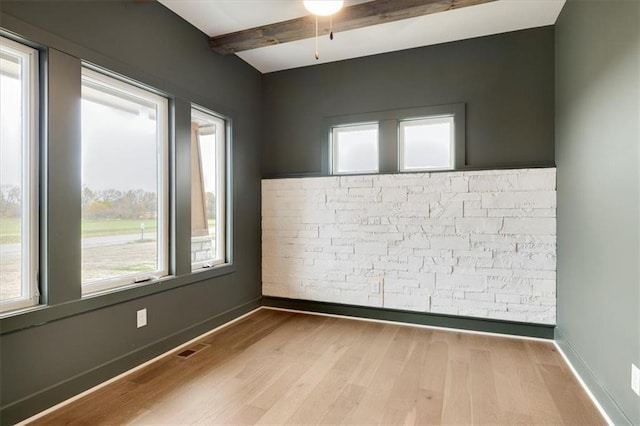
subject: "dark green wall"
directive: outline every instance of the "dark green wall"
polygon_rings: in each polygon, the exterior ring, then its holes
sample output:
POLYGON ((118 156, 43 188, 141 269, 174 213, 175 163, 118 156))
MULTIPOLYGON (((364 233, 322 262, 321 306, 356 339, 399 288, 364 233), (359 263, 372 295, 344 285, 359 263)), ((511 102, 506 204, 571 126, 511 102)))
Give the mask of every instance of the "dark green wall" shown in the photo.
MULTIPOLYGON (((375 111, 447 104, 466 103, 466 156, 468 166, 476 168, 547 165, 554 165, 554 111, 553 90, 554 35, 552 26, 420 48, 268 74, 264 78, 265 129, 262 166, 264 177, 292 174, 321 174, 323 149, 327 137, 322 135, 322 119, 331 116, 356 114, 375 111)), ((341 43, 337 36, 334 43, 341 43)))
POLYGON ((640 366, 639 259, 638 88, 638 3, 634 1, 584 2, 568 1, 556 29, 556 99, 554 107, 554 28, 546 27, 269 74, 263 76, 237 58, 216 56, 208 48, 207 37, 155 2, 116 1, 112 2, 0 1, 0 26, 49 48, 50 80, 59 82, 47 90, 49 100, 47 202, 42 229, 47 235, 47 252, 42 266, 50 280, 50 307, 0 320, 0 424, 19 420, 111 377, 257 306, 260 295, 260 176, 321 172, 322 124, 324 117, 443 104, 466 103, 467 166, 477 168, 558 164, 558 340, 615 420, 640 423, 638 400, 629 387, 631 361, 640 366), (176 149, 175 225, 171 231, 178 249, 171 257, 178 276, 165 282, 79 301, 79 214, 77 130, 71 110, 79 94, 64 86, 75 78, 82 58, 155 87, 175 97, 176 149), (190 101, 229 116, 233 121, 233 219, 234 265, 223 270, 189 274, 188 241, 189 230, 188 111, 190 101), (135 329, 135 310, 148 308, 149 326, 135 329))
POLYGON ((43 239, 46 243, 42 264, 43 284, 48 287, 49 306, 24 314, 3 318, 0 322, 0 424, 10 423, 35 413, 120 373, 257 306, 261 295, 260 274, 260 205, 261 75, 235 56, 222 57, 210 52, 207 37, 156 2, 115 1, 43 1, 15 2, 3 0, 0 4, 0 27, 43 46, 49 75, 44 79, 49 121, 44 124, 48 138, 43 154, 48 166, 43 181, 43 198, 48 209, 41 210, 43 239), (172 236, 176 250, 170 255, 176 277, 154 284, 80 300, 80 182, 79 127, 80 59, 91 62, 159 89, 171 96, 176 136, 172 173, 175 178, 172 236), (233 124, 233 266, 190 274, 190 177, 189 162, 191 101, 229 117, 233 124), (147 307, 149 326, 136 329, 136 310, 147 307))
POLYGON ((640 367, 640 293, 639 208, 640 82, 639 54, 640 1, 580 1, 568 0, 556 25, 556 149, 558 200, 557 305, 557 339, 616 424, 640 424, 640 399, 631 389, 631 362, 640 367))

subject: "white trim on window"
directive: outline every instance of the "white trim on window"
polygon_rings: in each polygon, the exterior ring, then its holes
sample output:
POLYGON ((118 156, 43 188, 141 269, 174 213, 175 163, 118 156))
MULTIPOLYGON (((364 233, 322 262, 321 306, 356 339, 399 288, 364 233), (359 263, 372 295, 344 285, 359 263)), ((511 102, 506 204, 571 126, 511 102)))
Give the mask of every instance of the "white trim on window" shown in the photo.
POLYGON ((8 300, 0 300, 0 312, 4 312, 27 308, 38 304, 40 299, 38 288, 39 247, 38 184, 39 174, 38 170, 39 146, 39 106, 38 67, 39 63, 37 50, 0 36, 0 50, 3 54, 14 57, 20 61, 22 66, 21 71, 26 78, 21 79, 21 89, 23 102, 22 109, 23 124, 21 129, 22 149, 22 207, 21 216, 26 226, 22 228, 20 247, 22 255, 20 268, 21 274, 22 297, 8 300))
POLYGON ((436 116, 413 118, 399 121, 398 128, 398 164, 400 172, 435 171, 433 170, 453 170, 455 167, 455 126, 454 116, 450 115, 442 116, 436 116), (450 124, 449 147, 449 164, 445 166, 437 165, 438 166, 407 167, 405 164, 405 134, 404 129, 408 127, 430 125, 441 124, 446 123, 450 124))
POLYGON ((379 173, 379 122, 367 122, 365 123, 352 123, 331 127, 330 142, 331 173, 335 175, 364 174, 369 173, 379 173), (339 151, 338 134, 343 132, 358 131, 365 131, 367 130, 375 130, 376 134, 375 149, 376 167, 371 169, 351 170, 341 170, 339 163, 339 151))
POLYGON ((114 278, 83 282, 82 287, 83 296, 92 295, 96 293, 115 289, 119 290, 127 287, 144 284, 156 280, 169 274, 169 136, 168 99, 144 88, 139 84, 116 78, 83 65, 82 70, 82 85, 89 84, 102 88, 109 93, 116 93, 126 99, 135 99, 135 101, 155 107, 156 112, 157 150, 158 207, 157 222, 157 267, 156 271, 127 274, 114 278))
POLYGON ((192 121, 195 119, 200 120, 214 124, 216 128, 216 138, 215 142, 216 160, 216 208, 215 245, 215 251, 216 255, 211 259, 194 260, 192 263, 192 271, 221 265, 229 263, 227 255, 227 186, 228 182, 227 157, 227 148, 229 136, 228 121, 219 115, 204 108, 192 104, 191 117, 192 121))

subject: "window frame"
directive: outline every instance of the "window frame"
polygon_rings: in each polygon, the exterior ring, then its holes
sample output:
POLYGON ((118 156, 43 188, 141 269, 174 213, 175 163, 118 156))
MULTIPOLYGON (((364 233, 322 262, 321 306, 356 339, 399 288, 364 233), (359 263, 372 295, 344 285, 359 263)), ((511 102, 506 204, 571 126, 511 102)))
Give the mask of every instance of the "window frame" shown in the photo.
POLYGON ((368 122, 348 123, 335 126, 332 126, 330 130, 330 146, 331 168, 332 175, 345 175, 372 174, 379 173, 380 144, 380 124, 376 121, 370 121, 368 122), (339 158, 339 145, 337 142, 337 133, 342 129, 346 129, 349 128, 360 128, 364 130, 367 128, 376 129, 375 155, 378 160, 375 169, 368 170, 346 171, 340 171, 338 166, 339 158))
POLYGON ((86 77, 99 85, 103 84, 127 95, 139 98, 145 101, 154 103, 157 107, 156 127, 157 133, 157 175, 158 181, 157 192, 158 213, 157 224, 157 269, 152 271, 127 274, 117 277, 85 282, 81 280, 82 298, 98 295, 105 292, 118 291, 155 282, 160 279, 169 276, 169 261, 170 241, 169 237, 170 219, 169 214, 170 197, 169 188, 171 183, 169 179, 169 120, 169 97, 156 90, 133 80, 94 66, 82 61, 81 78, 81 86, 83 86, 86 77))
POLYGON ((22 168, 21 184, 22 194, 21 218, 28 225, 22 229, 20 246, 21 256, 21 279, 20 286, 24 296, 18 299, 0 300, 0 315, 14 311, 33 307, 40 304, 39 279, 39 189, 40 121, 40 89, 39 84, 40 62, 40 54, 39 50, 0 35, 0 46, 10 54, 19 56, 23 61, 26 78, 21 83, 21 92, 25 101, 22 107, 23 122, 21 132, 22 168))
MULTIPOLYGON (((338 174, 334 173, 332 146, 332 128, 338 126, 371 122, 379 122, 378 143, 379 166, 377 172, 361 173, 352 173, 356 174, 415 173, 421 172, 417 170, 400 171, 399 144, 399 121, 440 116, 454 116, 454 133, 453 168, 448 170, 464 170, 466 166, 466 103, 460 103, 436 105, 377 111, 324 117, 321 124, 321 169, 319 175, 325 176, 338 174)), ((432 171, 442 170, 444 169, 432 169, 432 171)))
POLYGON ((216 253, 222 253, 217 258, 191 262, 191 271, 196 272, 207 270, 212 268, 230 264, 228 236, 229 210, 229 206, 228 193, 230 192, 229 185, 229 161, 228 154, 230 150, 231 120, 227 117, 195 104, 191 104, 191 123, 193 120, 193 113, 201 114, 207 119, 212 119, 218 122, 219 126, 224 132, 222 143, 216 143, 216 184, 218 193, 216 195, 216 253))
POLYGON ((215 99, 198 93, 181 90, 169 80, 157 77, 123 63, 116 63, 94 52, 66 43, 46 32, 22 31, 0 28, 0 35, 38 50, 38 82, 37 105, 38 123, 37 183, 38 222, 35 231, 39 233, 37 252, 39 305, 0 313, 0 324, 3 334, 77 314, 104 308, 138 299, 229 277, 240 271, 234 261, 234 155, 233 148, 235 115, 216 105, 215 99), (169 195, 169 275, 157 281, 86 295, 82 294, 80 278, 80 213, 81 185, 78 177, 80 164, 80 105, 81 69, 83 65, 109 75, 121 78, 169 99, 169 195), (185 150, 185 131, 189 121, 190 102, 196 102, 224 113, 227 120, 227 173, 226 250, 227 264, 191 273, 188 240, 188 179, 189 165, 185 150), (60 238, 47 238, 47 233, 55 237, 57 231, 60 238))
POLYGON ((455 170, 455 164, 456 139, 455 130, 455 115, 433 115, 431 116, 403 119, 398 121, 398 171, 402 173, 411 172, 417 172, 447 170, 455 170), (449 165, 447 166, 405 167, 405 135, 403 130, 406 126, 415 125, 419 125, 419 123, 426 123, 435 124, 446 122, 450 124, 451 131, 449 141, 449 165))

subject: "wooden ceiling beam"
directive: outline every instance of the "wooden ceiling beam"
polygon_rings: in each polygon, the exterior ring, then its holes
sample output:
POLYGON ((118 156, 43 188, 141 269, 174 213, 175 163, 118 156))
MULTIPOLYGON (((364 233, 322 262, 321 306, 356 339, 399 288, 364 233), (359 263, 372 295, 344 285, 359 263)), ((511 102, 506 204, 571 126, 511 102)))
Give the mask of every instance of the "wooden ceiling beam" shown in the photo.
MULTIPOLYGON (((344 8, 333 16, 333 29, 335 33, 416 17, 490 2, 496 0, 375 0, 344 8)), ((215 52, 225 55, 268 46, 310 38, 315 36, 315 16, 311 15, 286 21, 266 25, 210 38, 210 45, 215 52)), ((319 17, 319 34, 329 34, 329 17, 319 17)))

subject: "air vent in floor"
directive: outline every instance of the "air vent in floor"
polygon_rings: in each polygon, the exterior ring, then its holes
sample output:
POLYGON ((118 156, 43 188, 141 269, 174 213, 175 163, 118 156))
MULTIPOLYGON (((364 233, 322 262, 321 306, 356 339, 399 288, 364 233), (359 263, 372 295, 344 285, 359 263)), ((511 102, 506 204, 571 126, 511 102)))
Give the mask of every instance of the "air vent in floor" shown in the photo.
POLYGON ((187 349, 182 350, 182 351, 177 353, 176 356, 184 359, 188 358, 192 356, 196 353, 204 349, 210 345, 207 344, 197 344, 187 349))

